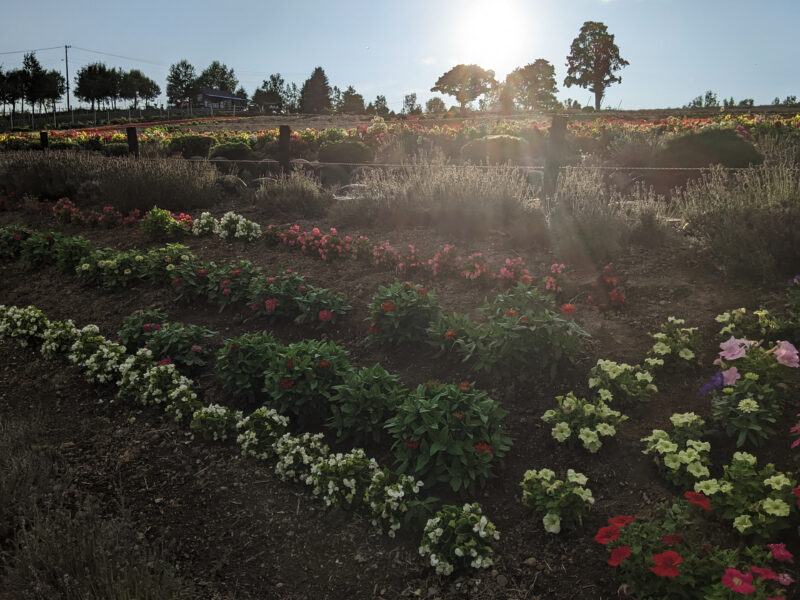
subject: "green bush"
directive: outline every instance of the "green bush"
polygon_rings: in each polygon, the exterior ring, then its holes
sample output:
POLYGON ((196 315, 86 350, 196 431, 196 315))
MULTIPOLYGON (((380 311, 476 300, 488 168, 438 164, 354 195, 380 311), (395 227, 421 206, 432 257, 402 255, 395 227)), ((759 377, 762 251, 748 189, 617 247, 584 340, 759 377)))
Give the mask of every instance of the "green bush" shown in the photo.
POLYGON ((107 143, 104 145, 102 150, 104 155, 118 157, 123 156, 127 156, 129 153, 129 148, 127 142, 114 142, 112 143, 107 143))
POLYGON ((255 194, 255 201, 259 206, 267 208, 273 213, 284 215, 296 215, 306 217, 318 217, 324 215, 333 200, 331 194, 323 188, 319 181, 312 175, 303 171, 294 171, 288 175, 283 175, 275 179, 263 182, 255 194))
POLYGON ((261 398, 264 378, 270 362, 278 348, 278 344, 268 332, 255 332, 246 334, 226 341, 225 345, 216 354, 216 374, 227 394, 231 394, 235 399, 254 400, 261 398))
POLYGON ((372 151, 362 142, 356 139, 344 139, 340 140, 323 142, 319 151, 319 158, 320 162, 333 163, 363 163, 370 162, 373 157, 372 151))
POLYGON ((168 150, 171 154, 178 153, 184 158, 190 158, 196 156, 207 157, 212 146, 215 142, 213 137, 201 135, 185 135, 172 138, 168 146, 168 150))
POLYGON ((225 142, 217 144, 211 148, 209 157, 212 158, 223 157, 232 160, 249 160, 253 159, 253 154, 249 145, 243 142, 235 141, 237 142, 225 142))
POLYGON ((470 141, 461 148, 462 158, 473 163, 496 164, 504 164, 510 162, 516 164, 529 162, 530 149, 527 141, 523 138, 509 135, 492 135, 470 141))
POLYGON ((427 290, 423 286, 409 282, 402 283, 398 282, 386 287, 382 285, 368 306, 370 317, 370 341, 378 341, 382 343, 399 344, 410 341, 421 341, 425 339, 427 329, 442 310, 434 291, 427 290))

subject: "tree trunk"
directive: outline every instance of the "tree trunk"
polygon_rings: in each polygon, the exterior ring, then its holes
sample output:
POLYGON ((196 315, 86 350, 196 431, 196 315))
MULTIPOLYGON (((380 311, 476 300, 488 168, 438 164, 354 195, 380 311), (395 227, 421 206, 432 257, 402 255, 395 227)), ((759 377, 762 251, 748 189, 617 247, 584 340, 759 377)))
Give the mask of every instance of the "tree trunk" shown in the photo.
POLYGON ((600 112, 601 108, 601 104, 604 93, 604 90, 601 88, 597 89, 597 87, 594 92, 595 96, 595 110, 600 112))

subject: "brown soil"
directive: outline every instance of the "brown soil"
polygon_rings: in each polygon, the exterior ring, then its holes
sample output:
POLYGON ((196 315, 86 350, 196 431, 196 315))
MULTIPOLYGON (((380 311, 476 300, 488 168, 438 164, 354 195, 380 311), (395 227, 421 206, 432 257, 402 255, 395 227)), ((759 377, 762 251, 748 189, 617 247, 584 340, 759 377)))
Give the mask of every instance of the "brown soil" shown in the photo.
MULTIPOLYGON (((410 385, 432 379, 451 382, 473 380, 511 411, 505 422, 515 444, 493 478, 472 497, 455 498, 444 489, 426 490, 446 500, 478 500, 503 537, 495 546, 498 560, 493 570, 455 579, 438 579, 418 556, 415 539, 381 537, 362 519, 338 510, 328 511, 305 490, 279 481, 267 467, 239 457, 235 445, 214 445, 194 439, 156 411, 111 402, 112 390, 87 386, 75 370, 62 361, 45 361, 30 351, 8 344, 0 346, 0 413, 11 416, 39 409, 57 417, 53 434, 76 473, 76 485, 110 504, 121 496, 147 539, 163 542, 167 558, 204 590, 204 597, 300 599, 343 598, 616 598, 618 585, 592 535, 614 514, 647 514, 659 501, 678 494, 658 479, 638 440, 655 428, 665 427, 672 412, 692 410, 709 418, 711 407, 694 393, 711 373, 707 370, 670 376, 658 382, 661 392, 649 403, 631 408, 617 438, 595 455, 557 444, 540 418, 558 393, 585 392, 586 373, 598 357, 634 363, 642 359, 651 343, 647 335, 673 314, 703 330, 707 365, 714 355, 715 314, 734 307, 780 306, 779 291, 727 281, 684 244, 653 250, 635 249, 614 263, 629 297, 621 313, 603 314, 584 303, 588 285, 601 268, 588 258, 569 270, 571 299, 578 305, 577 320, 591 333, 579 365, 551 384, 524 377, 475 376, 465 365, 436 359, 427 348, 364 348, 366 305, 379 286, 396 280, 396 274, 351 261, 328 264, 289 249, 191 238, 184 242, 205 259, 247 258, 273 272, 289 268, 312 277, 315 284, 346 292, 353 311, 325 335, 349 349, 354 364, 366 366, 379 362, 410 385), (597 502, 583 529, 556 536, 544 533, 540 520, 518 501, 519 484, 526 470, 545 467, 561 471, 571 467, 586 474, 597 502)), ((29 270, 22 262, 0 263, 0 304, 36 305, 51 319, 72 318, 79 326, 95 322, 106 336, 114 337, 124 317, 139 308, 161 307, 174 320, 200 324, 220 332, 223 338, 266 327, 246 309, 219 313, 212 306, 174 304, 169 290, 141 288, 112 293, 80 287, 74 278, 46 270, 29 270)), ((390 232, 360 231, 378 242, 387 239, 398 249, 412 242, 426 257, 453 241, 464 251, 481 250, 494 265, 507 257, 522 256, 534 274, 543 275, 554 257, 538 247, 512 247, 507 237, 496 231, 481 239, 454 240, 428 228, 390 232)), ((27 212, 0 213, 0 225, 15 223, 83 235, 99 245, 146 248, 153 245, 136 230, 77 230, 27 212)), ((489 290, 461 280, 414 277, 438 294, 445 311, 468 312, 481 305, 489 290)), ((318 331, 286 323, 271 328, 279 339, 288 342, 321 335, 318 331)), ((197 377, 204 402, 226 403, 210 369, 197 377)), ((232 209, 266 225, 256 206, 230 204, 215 208, 214 215, 232 209)), ((758 455, 785 466, 784 445, 758 455)), ((391 465, 387 449, 376 449, 377 457, 391 465)), ((303 228, 327 224, 299 222, 303 228)))

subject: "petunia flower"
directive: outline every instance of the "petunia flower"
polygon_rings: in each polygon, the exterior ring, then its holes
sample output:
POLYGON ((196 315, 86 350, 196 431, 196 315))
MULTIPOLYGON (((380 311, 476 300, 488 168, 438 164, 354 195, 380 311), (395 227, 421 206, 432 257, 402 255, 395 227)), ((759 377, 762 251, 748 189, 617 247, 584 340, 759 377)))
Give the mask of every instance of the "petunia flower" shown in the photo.
POLYGON ((654 566, 648 568, 659 577, 665 577, 672 578, 678 576, 680 573, 678 566, 684 559, 674 551, 668 550, 664 552, 653 556, 654 566))
POLYGON ((722 577, 722 584, 735 592, 742 594, 748 594, 752 593, 756 590, 752 584, 753 578, 752 574, 742 572, 733 568, 727 568, 724 575, 722 577))
POLYGON ((737 339, 732 336, 729 340, 720 344, 721 351, 719 354, 720 358, 730 361, 731 360, 735 360, 744 356, 748 348, 755 343, 744 338, 737 339))

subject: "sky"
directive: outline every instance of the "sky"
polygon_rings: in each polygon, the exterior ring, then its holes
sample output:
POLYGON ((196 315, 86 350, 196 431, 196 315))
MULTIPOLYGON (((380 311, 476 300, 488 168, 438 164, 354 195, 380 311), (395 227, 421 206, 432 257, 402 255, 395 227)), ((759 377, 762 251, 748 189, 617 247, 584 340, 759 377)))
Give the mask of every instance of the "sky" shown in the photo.
MULTIPOLYGON (((79 67, 96 61, 125 70, 138 68, 165 89, 169 65, 186 58, 199 73, 215 59, 231 67, 249 95, 272 73, 281 73, 286 80, 301 86, 317 65, 325 70, 331 86, 352 86, 369 102, 384 94, 391 109, 401 111, 404 95, 414 92, 421 104, 436 94, 429 90, 440 76, 458 63, 475 63, 504 79, 506 74, 541 57, 555 66, 559 100, 570 98, 593 105, 593 95, 582 87, 563 87, 570 45, 585 21, 601 21, 614 36, 621 56, 631 64, 617 73, 623 81, 608 88, 602 106, 627 110, 684 106, 709 89, 722 98, 753 98, 756 104, 770 104, 775 97, 800 96, 800 70, 796 61, 800 0, 542 0, 405 0, 401 2, 308 0, 234 0, 227 2, 168 0, 109 1, 3 0, 0 9, 0 65, 5 70, 21 67, 24 51, 39 49, 35 54, 45 68, 65 71, 64 45, 69 45, 70 86, 79 67)), ((444 96, 447 105, 455 104, 454 97, 444 96)))

